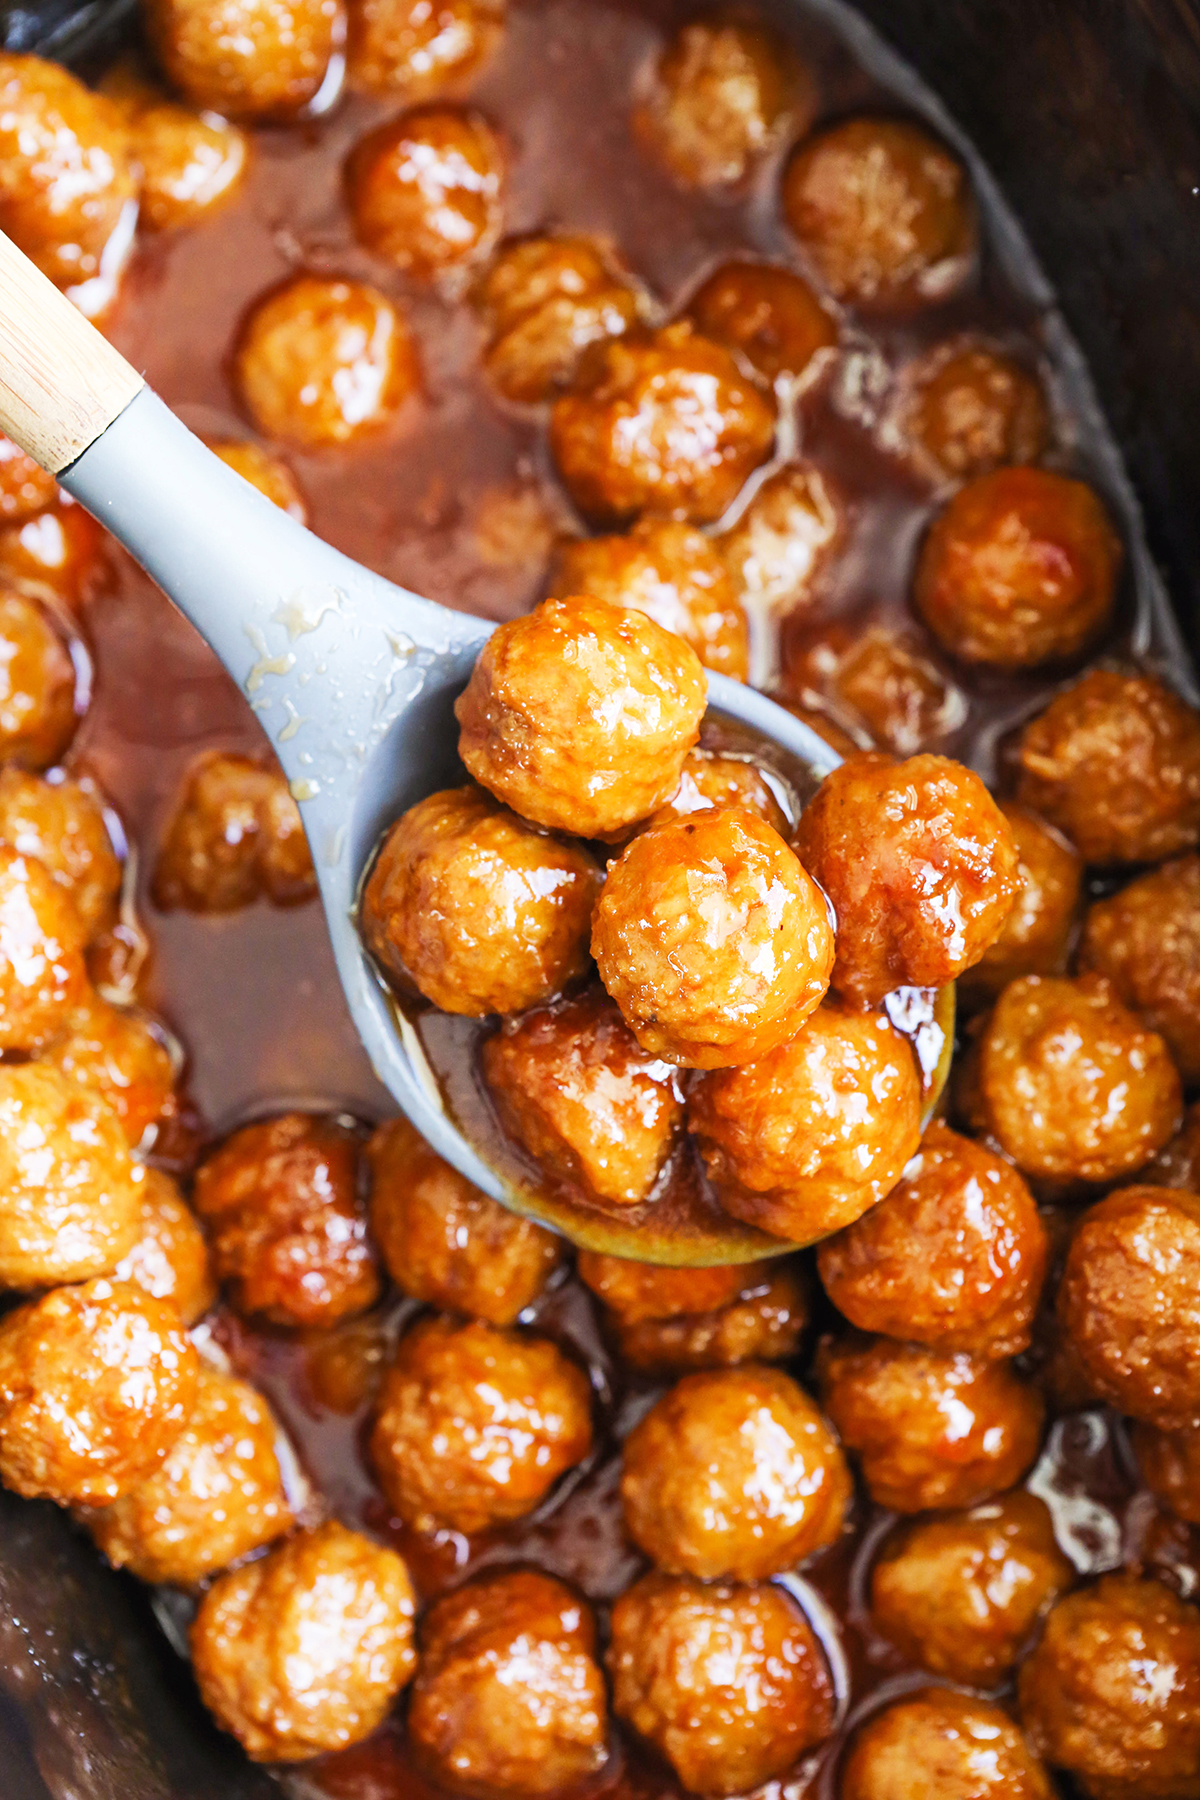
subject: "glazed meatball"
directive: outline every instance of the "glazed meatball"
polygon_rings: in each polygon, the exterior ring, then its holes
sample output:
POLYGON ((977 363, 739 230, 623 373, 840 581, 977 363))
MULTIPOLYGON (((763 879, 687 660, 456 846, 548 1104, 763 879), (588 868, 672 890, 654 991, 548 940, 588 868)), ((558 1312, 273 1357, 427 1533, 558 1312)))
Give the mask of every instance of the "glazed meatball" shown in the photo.
POLYGON ((1064 972, 1081 902, 1084 869, 1081 857, 1056 830, 1020 805, 1005 801, 1000 808, 1010 828, 1018 853, 1018 888, 1016 902, 999 935, 976 965, 964 976, 963 989, 969 998, 994 999, 1009 982, 1024 975, 1056 975, 1064 972))
POLYGON ((772 264, 736 260, 720 266, 700 287, 687 308, 701 333, 739 352, 769 381, 784 375, 794 380, 810 372, 818 353, 829 350, 837 344, 837 324, 805 281, 789 270, 772 264))
POLYGON ((1040 1446, 1044 1410, 1041 1396, 1003 1363, 986 1361, 961 1353, 944 1356, 917 1345, 853 1337, 823 1346, 820 1369, 825 1406, 847 1450, 857 1458, 869 1493, 875 1502, 905 1515, 931 1509, 972 1506, 1014 1485, 1033 1464, 1040 1446))
POLYGON ((552 596, 586 594, 615 606, 636 608, 689 643, 705 667, 740 680, 747 680, 749 669, 748 627, 745 613, 734 592, 725 563, 711 539, 693 526, 673 520, 643 519, 625 535, 567 540, 559 546, 550 586, 552 596))
POLYGON ((935 481, 966 481, 989 473, 998 467, 1036 462, 1046 446, 1048 429, 1046 405, 1038 378, 1006 354, 979 343, 956 341, 938 347, 910 369, 900 428, 915 460, 935 481))
POLYGON ((1132 1442, 1142 1482, 1175 1516, 1193 1524, 1200 1524, 1200 1431, 1193 1422, 1179 1429, 1165 1430, 1152 1424, 1138 1423, 1133 1428, 1132 1442))
POLYGON ((428 106, 411 111, 369 133, 356 146, 347 165, 348 196, 355 232, 360 242, 417 281, 426 282, 467 269, 487 256, 499 235, 504 167, 500 143, 481 117, 454 107, 428 106))
POLYGON ((434 1318, 419 1324, 405 1336, 384 1379, 370 1445, 372 1462, 390 1506, 407 1523, 424 1532, 444 1527, 468 1533, 526 1515, 542 1501, 559 1477, 585 1459, 592 1444, 590 1389, 585 1374, 549 1341, 481 1323, 434 1318))
POLYGON ((1078 958, 1079 967, 1107 978, 1118 997, 1164 1039, 1186 1085, 1200 1083, 1200 857, 1192 855, 1171 862, 1139 878, 1111 898, 1092 903, 1085 917, 1078 958))
POLYGON ((361 1191, 358 1134, 335 1118, 290 1112, 235 1131, 201 1166, 195 1180, 194 1205, 209 1231, 216 1271, 237 1310, 281 1325, 324 1326, 371 1306, 380 1294, 380 1275, 367 1233, 366 1210, 361 1191))
POLYGON ((943 648, 964 662, 1012 672, 1074 658, 1105 629, 1112 612, 1122 549, 1100 501, 1089 486, 1043 469, 1014 466, 979 477, 962 488, 935 521, 922 546, 914 581, 914 607, 943 648))
POLYGON ((67 648, 38 602, 15 593, 0 594, 0 759, 39 771, 58 760, 73 736, 77 722, 75 668, 67 648))
POLYGON ((300 275, 267 294, 251 308, 234 351, 234 384, 251 419, 263 436, 288 442, 304 451, 340 446, 379 431, 418 390, 420 378, 416 354, 408 328, 397 308, 378 291, 360 282, 300 275))
POLYGON ((785 220, 826 285, 838 299, 875 310, 939 300, 961 283, 975 248, 975 214, 966 172, 949 151, 923 128, 907 120, 859 117, 836 123, 797 146, 783 176, 782 203, 785 220))
MULTIPOLYGON (((506 398, 521 403, 544 402, 573 379, 583 353, 591 344, 621 335, 637 321, 640 309, 637 293, 618 273, 598 241, 578 236, 535 236, 515 240, 504 246, 475 289, 474 299, 489 334, 483 363, 494 385, 506 398)), ((596 591, 585 582, 559 591, 566 592, 596 591)))
POLYGON ((50 611, 78 613, 83 603, 108 583, 111 571, 105 548, 105 535, 95 519, 63 493, 56 504, 30 519, 0 529, 0 584, 50 604, 50 611))
POLYGON ((353 89, 383 96, 398 95, 408 100, 423 98, 472 74, 497 42, 504 24, 505 0, 438 0, 432 5, 425 0, 351 0, 348 7, 347 78, 353 89))
POLYGON ((59 492, 57 480, 9 438, 0 436, 0 521, 5 525, 22 523, 54 504, 59 492))
POLYGON ((0 768, 0 840, 27 858, 36 859, 69 894, 89 944, 115 924, 122 877, 121 867, 106 824, 101 800, 92 783, 65 777, 51 781, 11 766, 0 768))
POLYGON ((740 371, 730 351, 695 332, 688 321, 678 321, 652 333, 631 333, 597 346, 585 357, 572 390, 556 401, 551 418, 551 446, 560 475, 579 510, 596 524, 618 523, 653 511, 702 523, 718 519, 736 497, 749 475, 770 455, 775 429, 774 405, 740 371))
POLYGON ((613 1679, 613 1709, 667 1758, 686 1790, 705 1795, 740 1795, 780 1774, 831 1732, 835 1716, 832 1685, 822 1652, 799 1608, 782 1589, 771 1584, 711 1586, 689 1578, 650 1574, 621 1596, 613 1610, 609 1666, 613 1679))
POLYGON ((185 1325, 192 1325, 206 1313, 217 1299, 217 1289, 206 1240, 194 1215, 184 1201, 174 1180, 162 1171, 146 1167, 139 1191, 140 1209, 137 1240, 113 1269, 113 1279, 131 1283, 155 1297, 173 1303, 185 1325))
POLYGON ((768 1274, 769 1264, 764 1262, 697 1267, 642 1263, 626 1258, 589 1251, 579 1251, 576 1269, 582 1281, 624 1325, 710 1312, 723 1307, 768 1274))
POLYGON ((533 1012, 482 1045, 480 1065, 504 1128, 554 1180, 582 1190, 589 1197, 616 1205, 634 1205, 649 1199, 682 1125, 683 1104, 673 1068, 641 1048, 606 995, 590 992, 557 1008, 533 1012))
POLYGON ((791 1567, 838 1538, 851 1496, 851 1479, 837 1441, 812 1401, 794 1381, 778 1370, 749 1364, 742 1368, 688 1374, 636 1426, 625 1444, 621 1491, 627 1530, 639 1548, 666 1573, 691 1575, 703 1580, 756 1580, 791 1567))
POLYGON ((142 15, 151 44, 169 80, 195 106, 215 113, 264 118, 288 118, 312 100, 320 89, 337 42, 341 18, 336 0, 143 0, 142 15))
POLYGON ((103 95, 117 108, 127 128, 131 152, 141 171, 139 223, 156 231, 196 225, 223 207, 243 183, 250 159, 250 139, 245 131, 210 112, 204 114, 171 102, 144 74, 136 63, 124 60, 107 75, 102 85, 103 95))
POLYGON ((657 1377, 672 1377, 698 1370, 734 1367, 747 1362, 776 1362, 795 1356, 807 1328, 809 1317, 806 1285, 797 1266, 790 1262, 770 1264, 754 1275, 747 1270, 741 1293, 713 1310, 683 1313, 667 1318, 646 1318, 631 1323, 619 1314, 614 1317, 614 1332, 622 1363, 628 1368, 657 1377))
POLYGON ((0 1289, 24 1290, 81 1280, 111 1271, 135 1243, 140 1228, 142 1171, 132 1166, 120 1124, 102 1100, 50 1066, 32 1063, 0 1067, 0 1289))
POLYGON ((118 114, 60 64, 32 56, 0 54, 0 227, 59 287, 75 288, 99 274, 102 255, 118 230, 132 220, 136 181, 118 114))
POLYGON ((190 1631, 193 1670, 203 1699, 222 1728, 233 1734, 253 1761, 294 1762, 360 1741, 380 1724, 416 1668, 413 1641, 414 1595, 405 1565, 396 1553, 331 1520, 313 1530, 296 1533, 263 1558, 220 1576, 205 1594, 190 1631))
POLYGON ((802 694, 831 701, 841 713, 863 729, 872 743, 899 756, 911 756, 932 746, 964 723, 968 712, 964 695, 932 662, 912 635, 878 625, 835 624, 825 627, 794 650, 788 661, 788 685, 802 694))
POLYGON ((736 591, 752 609, 778 615, 812 604, 818 592, 821 576, 842 548, 847 528, 847 508, 841 493, 829 477, 811 462, 787 464, 759 487, 738 522, 719 541, 736 591))
POLYGON ((857 1730, 842 1775, 839 1800, 967 1800, 1054 1800, 1054 1789, 1044 1769, 1009 1716, 993 1703, 940 1688, 927 1688, 893 1703, 857 1730))
POLYGON ((297 806, 280 769, 265 768, 249 757, 217 751, 205 754, 194 764, 162 836, 153 876, 152 893, 155 905, 165 911, 230 912, 264 896, 280 906, 310 899, 316 887, 311 857, 297 806))
POLYGON ((26 1498, 45 1497, 63 1504, 106 1505, 128 1491, 158 1468, 183 1428, 195 1402, 200 1363, 174 1307, 129 1284, 96 1278, 79 1286, 60 1287, 0 1319, 0 1481, 26 1498))
POLYGON ((38 860, 0 843, 0 1050, 36 1051, 66 1029, 73 1008, 82 1000, 87 985, 83 955, 84 931, 72 899, 38 860))
POLYGON ((389 830, 364 890, 360 918, 366 944, 388 977, 403 987, 414 987, 443 1011, 470 1016, 516 1012, 548 999, 586 971, 591 915, 600 884, 599 867, 579 845, 563 843, 530 826, 479 788, 465 787, 435 793, 406 811, 389 830))
POLYGON ((708 1074, 690 1090, 687 1118, 722 1206, 738 1218, 799 1244, 812 1243, 856 1219, 891 1191, 920 1142, 921 1082, 912 1050, 883 1014, 857 1013, 826 1003, 791 1042, 747 1067, 708 1074))
POLYGON ((1025 1175, 1046 1179, 1110 1182, 1141 1168, 1170 1138, 1181 1120, 1180 1081, 1165 1042, 1117 1000, 1110 984, 1098 975, 1084 975, 1075 979, 1029 976, 1013 982, 1002 992, 979 1039, 978 1088, 982 1122, 1025 1175))
POLYGON ((998 937, 1018 892, 1018 857, 1011 829, 977 774, 944 757, 921 755, 902 762, 879 753, 851 758, 827 776, 802 816, 796 842, 801 861, 830 898, 837 920, 837 955, 831 985, 852 1004, 869 1007, 900 986, 940 987, 968 970, 998 937))
POLYGON ((221 460, 258 490, 262 495, 302 524, 306 522, 307 511, 302 494, 288 466, 279 458, 269 454, 258 446, 246 441, 219 440, 210 442, 209 447, 221 460))
POLYGON ((1115 865, 1156 861, 1196 847, 1200 831, 1200 714, 1152 677, 1095 668, 1053 699, 1047 709, 1023 729, 1017 747, 1018 778, 1017 799, 1064 832, 1090 865, 1115 865))
POLYGON ((891 1194, 857 1221, 819 1246, 818 1263, 821 1279, 835 1306, 859 1329, 918 1342, 941 1352, 965 1351, 984 1358, 1010 1357, 1027 1348, 1047 1268, 1048 1240, 1032 1196, 1018 1173, 1003 1159, 936 1122, 929 1127, 919 1153, 891 1194))
POLYGON ((99 1096, 115 1116, 130 1146, 138 1146, 171 1100, 175 1073, 171 1057, 142 1014, 125 1007, 118 1007, 90 992, 67 1014, 61 1035, 44 1051, 41 1062, 68 1080, 99 1096))
POLYGON ((543 826, 587 837, 618 837, 666 801, 676 789, 685 757, 697 740, 706 701, 706 682, 698 658, 688 645, 643 614, 586 597, 547 600, 530 614, 500 625, 487 640, 454 711, 460 725, 459 754, 469 773, 521 816, 543 826))
POLYGON ((532 1570, 511 1570, 484 1576, 435 1601, 422 1625, 420 1667, 409 1708, 408 1733, 417 1756, 439 1785, 470 1795, 502 1795, 516 1800, 538 1800, 574 1787, 601 1769, 607 1758, 606 1700, 603 1677, 595 1659, 595 1628, 590 1610, 561 1581, 532 1570))
POLYGON ((561 1259, 561 1241, 536 1223, 512 1213, 478 1189, 438 1156, 404 1118, 395 1118, 377 1129, 366 1150, 372 1174, 370 1226, 387 1270, 399 1287, 414 1298, 500 1326, 509 1325, 537 1298, 561 1259))
POLYGON ((1041 1641, 1022 1667, 1019 1680, 1020 1716, 1032 1743, 1048 1761, 1070 1772, 1090 1800, 1183 1800, 1200 1790, 1200 1616, 1159 1582, 1126 1575, 1107 1575, 1092 1587, 1062 1599, 1050 1615, 1041 1641))
POLYGON ((827 901, 780 835, 749 810, 730 808, 667 820, 638 835, 610 869, 592 920, 592 951, 602 980, 643 1050, 689 1067, 720 1068, 752 1062, 792 1040, 826 993, 835 950, 827 901))
POLYGON ((871 1608, 875 1625, 912 1663, 967 1686, 992 1688, 1015 1667, 1045 1613, 1074 1582, 1073 1566, 1056 1545, 1050 1513, 1042 1500, 1018 1489, 966 1512, 952 1512, 900 1527, 889 1536, 871 1574, 871 1608))
POLYGON ((1193 1274, 1200 1251, 1200 1197, 1175 1190, 1136 1186, 1115 1191, 1084 1214, 1072 1234, 1057 1300, 1059 1320, 1095 1392, 1122 1412, 1167 1429, 1181 1429, 1200 1416, 1200 1299, 1193 1274))
POLYGON ((808 76, 798 68, 787 46, 763 26, 719 19, 686 24, 669 42, 657 60, 633 116, 634 131, 647 150, 682 187, 693 189, 718 187, 741 180, 772 142, 786 114, 803 131, 811 121, 816 103, 808 76))
POLYGON ((91 1536, 114 1567, 124 1567, 143 1581, 190 1587, 281 1535, 292 1522, 275 1451, 278 1426, 265 1401, 248 1383, 202 1369, 190 1418, 157 1470, 110 1505, 83 1517, 91 1536))
POLYGON ((652 815, 646 824, 651 826, 689 817, 693 814, 731 808, 754 813, 782 837, 790 836, 791 824, 780 803, 780 784, 772 785, 763 763, 696 749, 685 760, 678 788, 668 801, 652 815))

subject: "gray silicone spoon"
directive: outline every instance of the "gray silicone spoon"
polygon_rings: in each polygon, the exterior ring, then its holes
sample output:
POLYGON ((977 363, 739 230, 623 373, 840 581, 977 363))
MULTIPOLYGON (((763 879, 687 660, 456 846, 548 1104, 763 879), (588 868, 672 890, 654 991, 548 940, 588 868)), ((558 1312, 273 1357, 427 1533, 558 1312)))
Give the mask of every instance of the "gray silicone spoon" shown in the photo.
MULTIPOLYGON (((399 589, 323 542, 258 493, 189 432, 132 368, 11 242, 0 233, 0 428, 40 463, 122 543, 201 633, 247 697, 288 778, 307 830, 341 982, 358 1031, 381 1080, 427 1141, 477 1186, 512 1209, 540 1218, 584 1246, 651 1261, 713 1263, 740 1260, 787 1248, 707 1208, 699 1217, 656 1217, 650 1208, 629 1219, 577 1207, 485 1162, 449 1116, 412 1026, 401 1015, 360 944, 355 917, 359 883, 383 829, 417 799, 462 779, 452 707, 492 626, 399 589)), ((842 760, 816 732, 753 689, 715 674, 709 676, 710 708, 770 739, 820 778, 842 760)), ((952 993, 939 1015, 948 1059, 952 993)))

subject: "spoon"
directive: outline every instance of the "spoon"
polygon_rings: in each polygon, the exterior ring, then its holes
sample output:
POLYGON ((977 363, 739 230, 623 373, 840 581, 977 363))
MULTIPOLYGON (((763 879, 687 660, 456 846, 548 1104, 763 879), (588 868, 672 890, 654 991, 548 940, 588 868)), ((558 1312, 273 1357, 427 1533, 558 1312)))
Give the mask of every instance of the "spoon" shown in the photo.
MULTIPOLYGON (((382 832, 399 814, 436 789, 463 782, 452 707, 493 624, 430 602, 379 577, 325 543, 260 494, 188 431, 131 366, 12 242, 0 233, 0 429, 47 470, 130 552, 203 636, 247 697, 285 772, 305 825, 338 970, 353 1020, 377 1074, 423 1137, 469 1180, 506 1207, 544 1222, 583 1247, 652 1262, 699 1266, 748 1260, 793 1248, 728 1218, 704 1195, 663 1209, 648 1205, 619 1216, 547 1192, 531 1171, 491 1166, 455 1125, 413 1027, 384 986, 358 935, 356 913, 359 885, 382 832)), ((813 729, 753 689, 724 676, 708 674, 709 709, 775 743, 820 780, 843 760, 813 729)), ((939 994, 925 1079, 930 1111, 944 1084, 953 1038, 953 989, 939 994)))

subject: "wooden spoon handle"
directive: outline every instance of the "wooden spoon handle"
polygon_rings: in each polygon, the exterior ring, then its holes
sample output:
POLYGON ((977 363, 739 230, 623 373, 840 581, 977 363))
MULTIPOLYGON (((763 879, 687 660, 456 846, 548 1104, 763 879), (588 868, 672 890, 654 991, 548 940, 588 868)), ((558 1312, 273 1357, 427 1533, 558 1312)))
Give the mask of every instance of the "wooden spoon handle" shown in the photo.
POLYGON ((0 232, 0 429, 49 472, 58 475, 100 436, 145 385, 144 380, 17 246, 0 232))

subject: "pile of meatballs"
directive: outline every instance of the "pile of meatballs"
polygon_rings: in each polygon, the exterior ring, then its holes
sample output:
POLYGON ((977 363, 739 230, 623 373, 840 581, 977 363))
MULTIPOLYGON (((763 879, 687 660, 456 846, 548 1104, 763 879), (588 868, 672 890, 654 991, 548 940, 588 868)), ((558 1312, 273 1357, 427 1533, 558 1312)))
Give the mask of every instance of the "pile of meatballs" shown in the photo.
MULTIPOLYGON (((1171 1528, 1200 1526, 1200 1110, 1184 1103, 1200 1083, 1200 714, 1151 668, 1104 654, 1121 617, 1122 546, 1103 499, 1065 463, 1035 357, 967 332, 916 356, 878 422, 879 441, 938 504, 914 554, 907 625, 808 618, 786 630, 778 693, 844 760, 804 797, 766 754, 705 739, 706 670, 747 678, 754 630, 791 618, 845 551, 851 508, 819 461, 778 448, 856 331, 937 308, 976 278, 981 225, 962 163, 920 123, 891 113, 824 118, 818 81, 761 21, 706 15, 674 29, 628 95, 632 139, 678 192, 734 198, 772 154, 788 259, 724 261, 669 319, 607 241, 560 230, 505 236, 509 146, 459 94, 504 39, 504 0, 144 0, 144 50, 89 88, 52 62, 0 55, 0 225, 103 327, 140 241, 204 224, 245 190, 259 128, 318 130, 344 81, 395 110, 353 144, 342 178, 356 242, 407 282, 469 312, 495 403, 535 417, 576 531, 557 545, 543 602, 490 637, 457 706, 466 784, 424 798, 388 829, 362 892, 363 939, 404 1006, 481 1022, 475 1074, 497 1125, 543 1183, 614 1221, 658 1204, 688 1169, 731 1219, 764 1233, 756 1261, 683 1269, 581 1251, 473 1189, 404 1122, 286 1111, 198 1148, 174 1036, 138 1003, 149 948, 121 823, 70 749, 91 692, 84 617, 109 557, 101 531, 12 445, 0 440, 0 1481, 65 1508, 114 1566, 185 1595, 195 1681, 214 1718, 257 1761, 335 1771, 339 1754, 402 1741, 407 1764, 364 1763, 363 1792, 405 1791, 403 1770, 466 1800, 745 1795, 775 1781, 848 1800, 1200 1800, 1200 1580, 1126 1549, 1108 1572, 1082 1571, 1034 1472, 1055 1421, 1105 1407, 1122 1454, 1171 1528), (238 1361, 248 1341, 298 1348, 312 1417, 352 1417, 380 1511, 340 1520, 306 1474, 303 1435, 238 1361), (609 1606, 511 1549, 593 1479, 636 1571, 609 1606), (932 748, 962 725, 966 699, 1036 677, 1047 689, 1006 737, 994 784, 932 748), (961 1039, 936 1117, 895 994, 957 985, 961 1039), (841 1622, 812 1600, 851 1545, 857 1583, 841 1622), (461 1573, 431 1583, 422 1546, 450 1544, 461 1573), (590 1320, 587 1343, 554 1325, 568 1291, 590 1320)), ((229 383, 254 434, 212 447, 276 505, 306 514, 287 455, 340 454, 404 425, 423 400, 422 347, 401 303, 364 280, 302 271, 252 303, 230 348, 229 383)), ((147 864, 153 907, 216 914, 312 899, 314 875, 296 802, 270 761, 210 750, 191 769, 147 864)))

